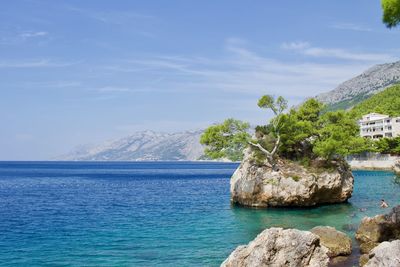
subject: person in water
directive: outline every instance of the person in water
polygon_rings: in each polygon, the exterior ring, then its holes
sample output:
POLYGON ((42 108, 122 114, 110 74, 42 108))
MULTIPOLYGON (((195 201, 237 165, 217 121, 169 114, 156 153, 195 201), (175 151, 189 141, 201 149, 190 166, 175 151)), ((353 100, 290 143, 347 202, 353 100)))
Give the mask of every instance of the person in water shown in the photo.
POLYGON ((388 208, 388 204, 386 203, 384 199, 381 200, 381 206, 380 204, 381 208, 388 208))

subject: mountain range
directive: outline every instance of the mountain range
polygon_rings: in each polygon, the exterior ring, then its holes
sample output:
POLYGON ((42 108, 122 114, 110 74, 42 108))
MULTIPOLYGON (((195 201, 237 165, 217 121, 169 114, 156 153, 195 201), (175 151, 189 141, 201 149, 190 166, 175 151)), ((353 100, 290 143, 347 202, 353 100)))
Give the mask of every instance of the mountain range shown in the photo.
MULTIPOLYGON (((82 146, 76 149, 72 152, 57 158, 59 160, 111 161, 151 161, 174 160, 197 160, 204 157, 203 152, 204 148, 199 142, 203 130, 174 133, 164 133, 149 131, 136 132, 129 136, 119 139, 109 141, 99 145, 91 146, 82 146)), ((333 90, 316 96, 317 99, 326 104, 329 110, 348 109, 369 97, 400 81, 400 61, 397 62, 377 65, 372 67, 361 74, 341 84, 333 90)))
POLYGON ((119 139, 108 141, 102 144, 93 146, 89 145, 79 147, 70 153, 57 157, 57 160, 104 161, 165 161, 170 160, 174 161, 185 160, 191 161, 200 159, 203 155, 203 148, 199 141, 202 130, 190 131, 175 133, 164 133, 149 131, 143 131, 137 132, 129 136, 119 139))
POLYGON ((317 99, 328 105, 328 110, 347 109, 361 102, 365 99, 383 90, 392 85, 400 82, 400 61, 396 62, 376 65, 370 68, 361 74, 351 79, 340 84, 333 90, 316 96, 317 99))

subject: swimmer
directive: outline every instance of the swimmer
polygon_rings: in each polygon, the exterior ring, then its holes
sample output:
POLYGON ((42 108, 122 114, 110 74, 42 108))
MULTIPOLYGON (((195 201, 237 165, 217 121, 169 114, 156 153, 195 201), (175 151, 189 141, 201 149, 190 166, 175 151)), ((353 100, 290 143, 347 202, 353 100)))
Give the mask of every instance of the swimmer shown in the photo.
POLYGON ((388 208, 389 206, 385 201, 383 198, 381 201, 381 203, 380 207, 383 208, 388 208))

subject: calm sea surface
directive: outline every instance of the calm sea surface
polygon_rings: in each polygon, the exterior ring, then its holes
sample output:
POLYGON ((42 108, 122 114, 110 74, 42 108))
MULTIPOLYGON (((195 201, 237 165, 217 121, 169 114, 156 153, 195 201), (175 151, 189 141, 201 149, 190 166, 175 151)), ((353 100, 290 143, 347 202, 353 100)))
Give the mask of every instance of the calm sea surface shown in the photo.
POLYGON ((309 209, 280 209, 256 210, 232 207, 229 202, 229 179, 238 164, 224 163, 190 163, 186 162, 134 163, 28 162, 0 162, 0 266, 218 266, 237 245, 247 243, 265 228, 275 226, 308 229, 318 225, 331 225, 354 236, 354 229, 362 218, 380 213, 379 202, 383 197, 392 205, 400 202, 400 186, 395 181, 395 176, 391 172, 355 171, 355 191, 349 203, 309 209))

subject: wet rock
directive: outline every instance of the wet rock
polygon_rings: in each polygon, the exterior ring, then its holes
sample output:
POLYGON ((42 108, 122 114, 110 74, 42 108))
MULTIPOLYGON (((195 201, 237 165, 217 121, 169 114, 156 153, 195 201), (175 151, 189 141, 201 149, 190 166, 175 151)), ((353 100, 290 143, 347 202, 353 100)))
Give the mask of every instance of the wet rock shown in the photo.
POLYGON ((368 253, 372 249, 382 242, 400 238, 400 206, 396 206, 387 214, 381 215, 377 215, 371 218, 367 217, 363 218, 359 227, 356 233, 356 238, 360 244, 360 248, 362 253, 368 253))
MULTIPOLYGON (((390 241, 400 239, 400 206, 396 206, 387 214, 377 215, 371 218, 367 217, 363 218, 355 236, 360 245, 360 249, 361 253, 366 255, 379 246, 382 242, 386 241, 390 241)), ((360 263, 365 261, 366 256, 362 256, 360 259, 360 263)))
POLYGON ((311 232, 293 229, 271 228, 265 230, 261 233, 252 241, 247 245, 237 247, 222 264, 223 267, 250 267, 254 266, 295 267, 323 267, 328 266, 328 249, 321 245, 319 237, 311 232))
POLYGON ((329 257, 346 256, 350 255, 352 251, 352 243, 351 238, 344 233, 336 230, 335 228, 327 226, 319 226, 309 230, 313 233, 320 237, 320 241, 321 245, 325 246, 329 250, 328 255, 329 257))

